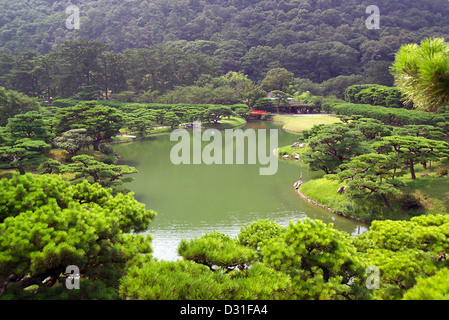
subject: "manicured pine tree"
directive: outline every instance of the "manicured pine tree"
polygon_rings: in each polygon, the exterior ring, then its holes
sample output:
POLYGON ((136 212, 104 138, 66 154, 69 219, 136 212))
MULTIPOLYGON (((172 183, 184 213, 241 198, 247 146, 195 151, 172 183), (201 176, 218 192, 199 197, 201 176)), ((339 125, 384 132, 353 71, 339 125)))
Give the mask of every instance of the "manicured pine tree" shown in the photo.
POLYGON ((17 174, 10 179, 0 179, 0 253, 0 297, 12 299, 26 298, 69 299, 116 299, 119 280, 131 262, 138 265, 144 254, 149 257, 151 253, 151 236, 134 234, 146 230, 157 213, 146 209, 144 205, 135 200, 133 194, 111 196, 110 190, 102 188, 99 184, 92 185, 85 181, 77 185, 72 185, 58 176, 26 174, 22 176, 17 174), (65 287, 67 266, 76 265, 80 271, 80 290, 69 290, 65 287))
POLYGON ((72 158, 73 163, 61 166, 59 170, 63 173, 76 173, 74 180, 81 179, 88 179, 93 183, 98 183, 104 187, 114 187, 133 180, 133 178, 128 176, 129 175, 137 172, 136 168, 124 165, 112 165, 97 161, 93 157, 86 155, 79 155, 72 158))
POLYGON ((383 137, 381 141, 373 143, 372 147, 379 150, 379 151, 386 148, 391 148, 396 157, 396 161, 404 164, 408 166, 410 171, 411 177, 414 181, 416 178, 415 167, 416 163, 421 163, 431 161, 437 161, 441 158, 449 155, 449 146, 447 142, 428 139, 422 137, 404 136, 386 136, 388 137, 383 137))
POLYGON ((338 178, 346 183, 349 188, 347 193, 353 196, 367 196, 379 195, 388 207, 391 206, 388 197, 392 195, 397 195, 401 193, 398 182, 394 180, 394 169, 398 169, 399 165, 395 160, 394 156, 389 156, 381 154, 370 153, 370 154, 361 155, 354 158, 350 161, 341 165, 343 171, 338 174, 338 178))
POLYGON ((370 148, 366 143, 365 138, 361 132, 342 123, 318 126, 314 128, 307 134, 309 137, 308 141, 309 147, 307 151, 304 155, 304 161, 309 164, 310 168, 315 171, 322 170, 327 174, 332 173, 336 173, 343 162, 347 161, 356 156, 370 152, 370 148))

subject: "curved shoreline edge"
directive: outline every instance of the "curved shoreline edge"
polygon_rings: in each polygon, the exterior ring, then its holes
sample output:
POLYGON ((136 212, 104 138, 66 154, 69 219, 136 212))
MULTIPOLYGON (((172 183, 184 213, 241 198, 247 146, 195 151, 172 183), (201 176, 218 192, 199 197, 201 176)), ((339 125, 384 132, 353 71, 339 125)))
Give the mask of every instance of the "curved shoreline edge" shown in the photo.
POLYGON ((342 216, 342 215, 332 209, 325 206, 313 200, 312 200, 306 196, 305 195, 305 194, 298 190, 297 191, 298 195, 305 201, 311 204, 326 210, 332 213, 336 214, 340 216, 342 216))
POLYGON ((356 217, 345 215, 342 214, 317 202, 309 198, 303 193, 298 189, 297 192, 300 197, 305 201, 311 204, 328 211, 334 214, 344 218, 353 220, 358 222, 363 223, 369 226, 371 225, 371 223, 362 219, 356 217))
MULTIPOLYGON (((299 190, 296 190, 298 195, 305 201, 313 205, 330 212, 336 215, 344 218, 349 219, 365 224, 369 226, 371 225, 371 223, 362 219, 355 217, 347 215, 342 214, 313 200, 309 198, 303 193, 298 189, 299 190)), ((295 134, 300 134, 303 132, 300 132, 292 130, 286 128, 287 122, 272 119, 273 122, 284 124, 283 125, 282 129, 287 132, 295 134)), ((333 114, 327 114, 325 115, 332 116, 336 116, 333 114)), ((306 116, 308 115, 303 115, 306 116)))
POLYGON ((270 120, 276 123, 278 123, 283 124, 283 125, 282 129, 287 132, 295 134, 300 134, 303 132, 295 131, 291 130, 286 128, 287 123, 282 121, 276 120, 270 120))

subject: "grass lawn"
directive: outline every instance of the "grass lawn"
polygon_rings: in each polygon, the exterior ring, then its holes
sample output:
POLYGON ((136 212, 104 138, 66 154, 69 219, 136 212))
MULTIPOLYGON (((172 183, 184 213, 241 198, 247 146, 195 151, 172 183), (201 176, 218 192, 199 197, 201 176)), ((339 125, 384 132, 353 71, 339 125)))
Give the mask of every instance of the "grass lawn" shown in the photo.
POLYGON ((299 190, 302 193, 308 198, 326 207, 331 209, 336 212, 343 215, 349 214, 348 208, 353 205, 348 196, 344 194, 340 194, 336 191, 345 183, 341 183, 337 180, 331 180, 324 177, 323 178, 310 180, 302 185, 299 190))
POLYGON ((4 178, 8 178, 8 179, 12 177, 15 172, 17 172, 17 170, 13 169, 0 169, 0 180, 4 178))
POLYGON ((427 177, 419 177, 417 180, 405 179, 406 185, 405 190, 413 194, 420 202, 423 206, 424 213, 433 214, 445 214, 449 213, 449 177, 440 177, 432 175, 427 177))
POLYGON ((283 128, 284 130, 296 133, 300 133, 305 130, 310 130, 314 125, 323 124, 330 124, 340 122, 342 121, 339 118, 331 116, 323 115, 308 115, 300 116, 302 115, 297 116, 287 115, 276 115, 273 117, 273 121, 285 123, 283 128))
POLYGON ((119 130, 120 134, 126 134, 130 132, 129 128, 125 127, 123 128, 122 128, 119 130))
POLYGON ((421 213, 434 214, 445 214, 449 213, 449 176, 440 176, 436 168, 449 168, 449 161, 445 159, 445 161, 433 164, 431 170, 425 169, 420 166, 419 165, 416 173, 417 179, 412 181, 410 173, 401 178, 405 184, 404 191, 413 194, 419 201, 422 205, 421 213))

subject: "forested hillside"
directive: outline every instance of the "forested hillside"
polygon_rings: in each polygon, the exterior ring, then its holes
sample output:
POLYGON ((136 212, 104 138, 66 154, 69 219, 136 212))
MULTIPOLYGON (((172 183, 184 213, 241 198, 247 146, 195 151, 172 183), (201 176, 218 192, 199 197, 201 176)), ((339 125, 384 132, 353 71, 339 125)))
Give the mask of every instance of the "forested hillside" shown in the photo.
MULTIPOLYGON (((65 25, 68 2, 55 0, 0 0, 0 54, 20 55, 28 51, 35 51, 44 56, 56 46, 68 40, 98 41, 109 45, 114 52, 121 52, 127 49, 144 48, 152 49, 158 44, 165 43, 191 53, 202 53, 217 59, 222 72, 241 71, 254 81, 261 81, 269 68, 282 67, 294 73, 295 77, 308 79, 318 83, 340 76, 363 75, 364 82, 392 85, 392 78, 387 71, 401 45, 420 41, 424 38, 437 36, 449 39, 449 26, 446 18, 449 14, 449 3, 443 0, 422 1, 418 0, 376 1, 376 5, 380 8, 381 26, 379 30, 368 30, 364 24, 368 16, 365 11, 372 2, 356 0, 178 0, 91 0, 70 2, 80 8, 81 24, 80 30, 68 30, 65 25)), ((11 57, 3 55, 0 62, 0 73, 5 72, 4 65, 11 57)))

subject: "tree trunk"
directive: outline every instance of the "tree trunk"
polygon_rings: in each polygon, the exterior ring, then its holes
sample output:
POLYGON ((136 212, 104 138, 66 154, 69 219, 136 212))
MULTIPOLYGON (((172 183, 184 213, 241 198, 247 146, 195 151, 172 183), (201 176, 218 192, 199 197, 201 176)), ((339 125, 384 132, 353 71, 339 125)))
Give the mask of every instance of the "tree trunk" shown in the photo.
MULTIPOLYGON (((395 179, 397 169, 396 164, 394 168, 393 177, 391 178, 395 179)), ((399 160, 399 152, 397 152, 396 161, 397 164, 399 160)))
POLYGON ((385 194, 381 194, 381 196, 385 203, 388 208, 391 208, 391 205, 388 199, 385 194))
POLYGON ((96 138, 93 143, 94 151, 99 151, 99 146, 101 142, 103 139, 103 137, 101 133, 99 131, 96 135, 96 138))
POLYGON ((101 142, 101 140, 97 139, 93 142, 93 145, 94 151, 99 151, 99 146, 101 142))
POLYGON ((100 178, 98 174, 99 173, 94 172, 96 173, 92 174, 92 175, 94 179, 94 183, 96 183, 100 182, 100 178))
POLYGON ((412 159, 408 161, 410 161, 410 168, 411 176, 412 180, 416 180, 416 176, 414 166, 414 162, 412 159))

